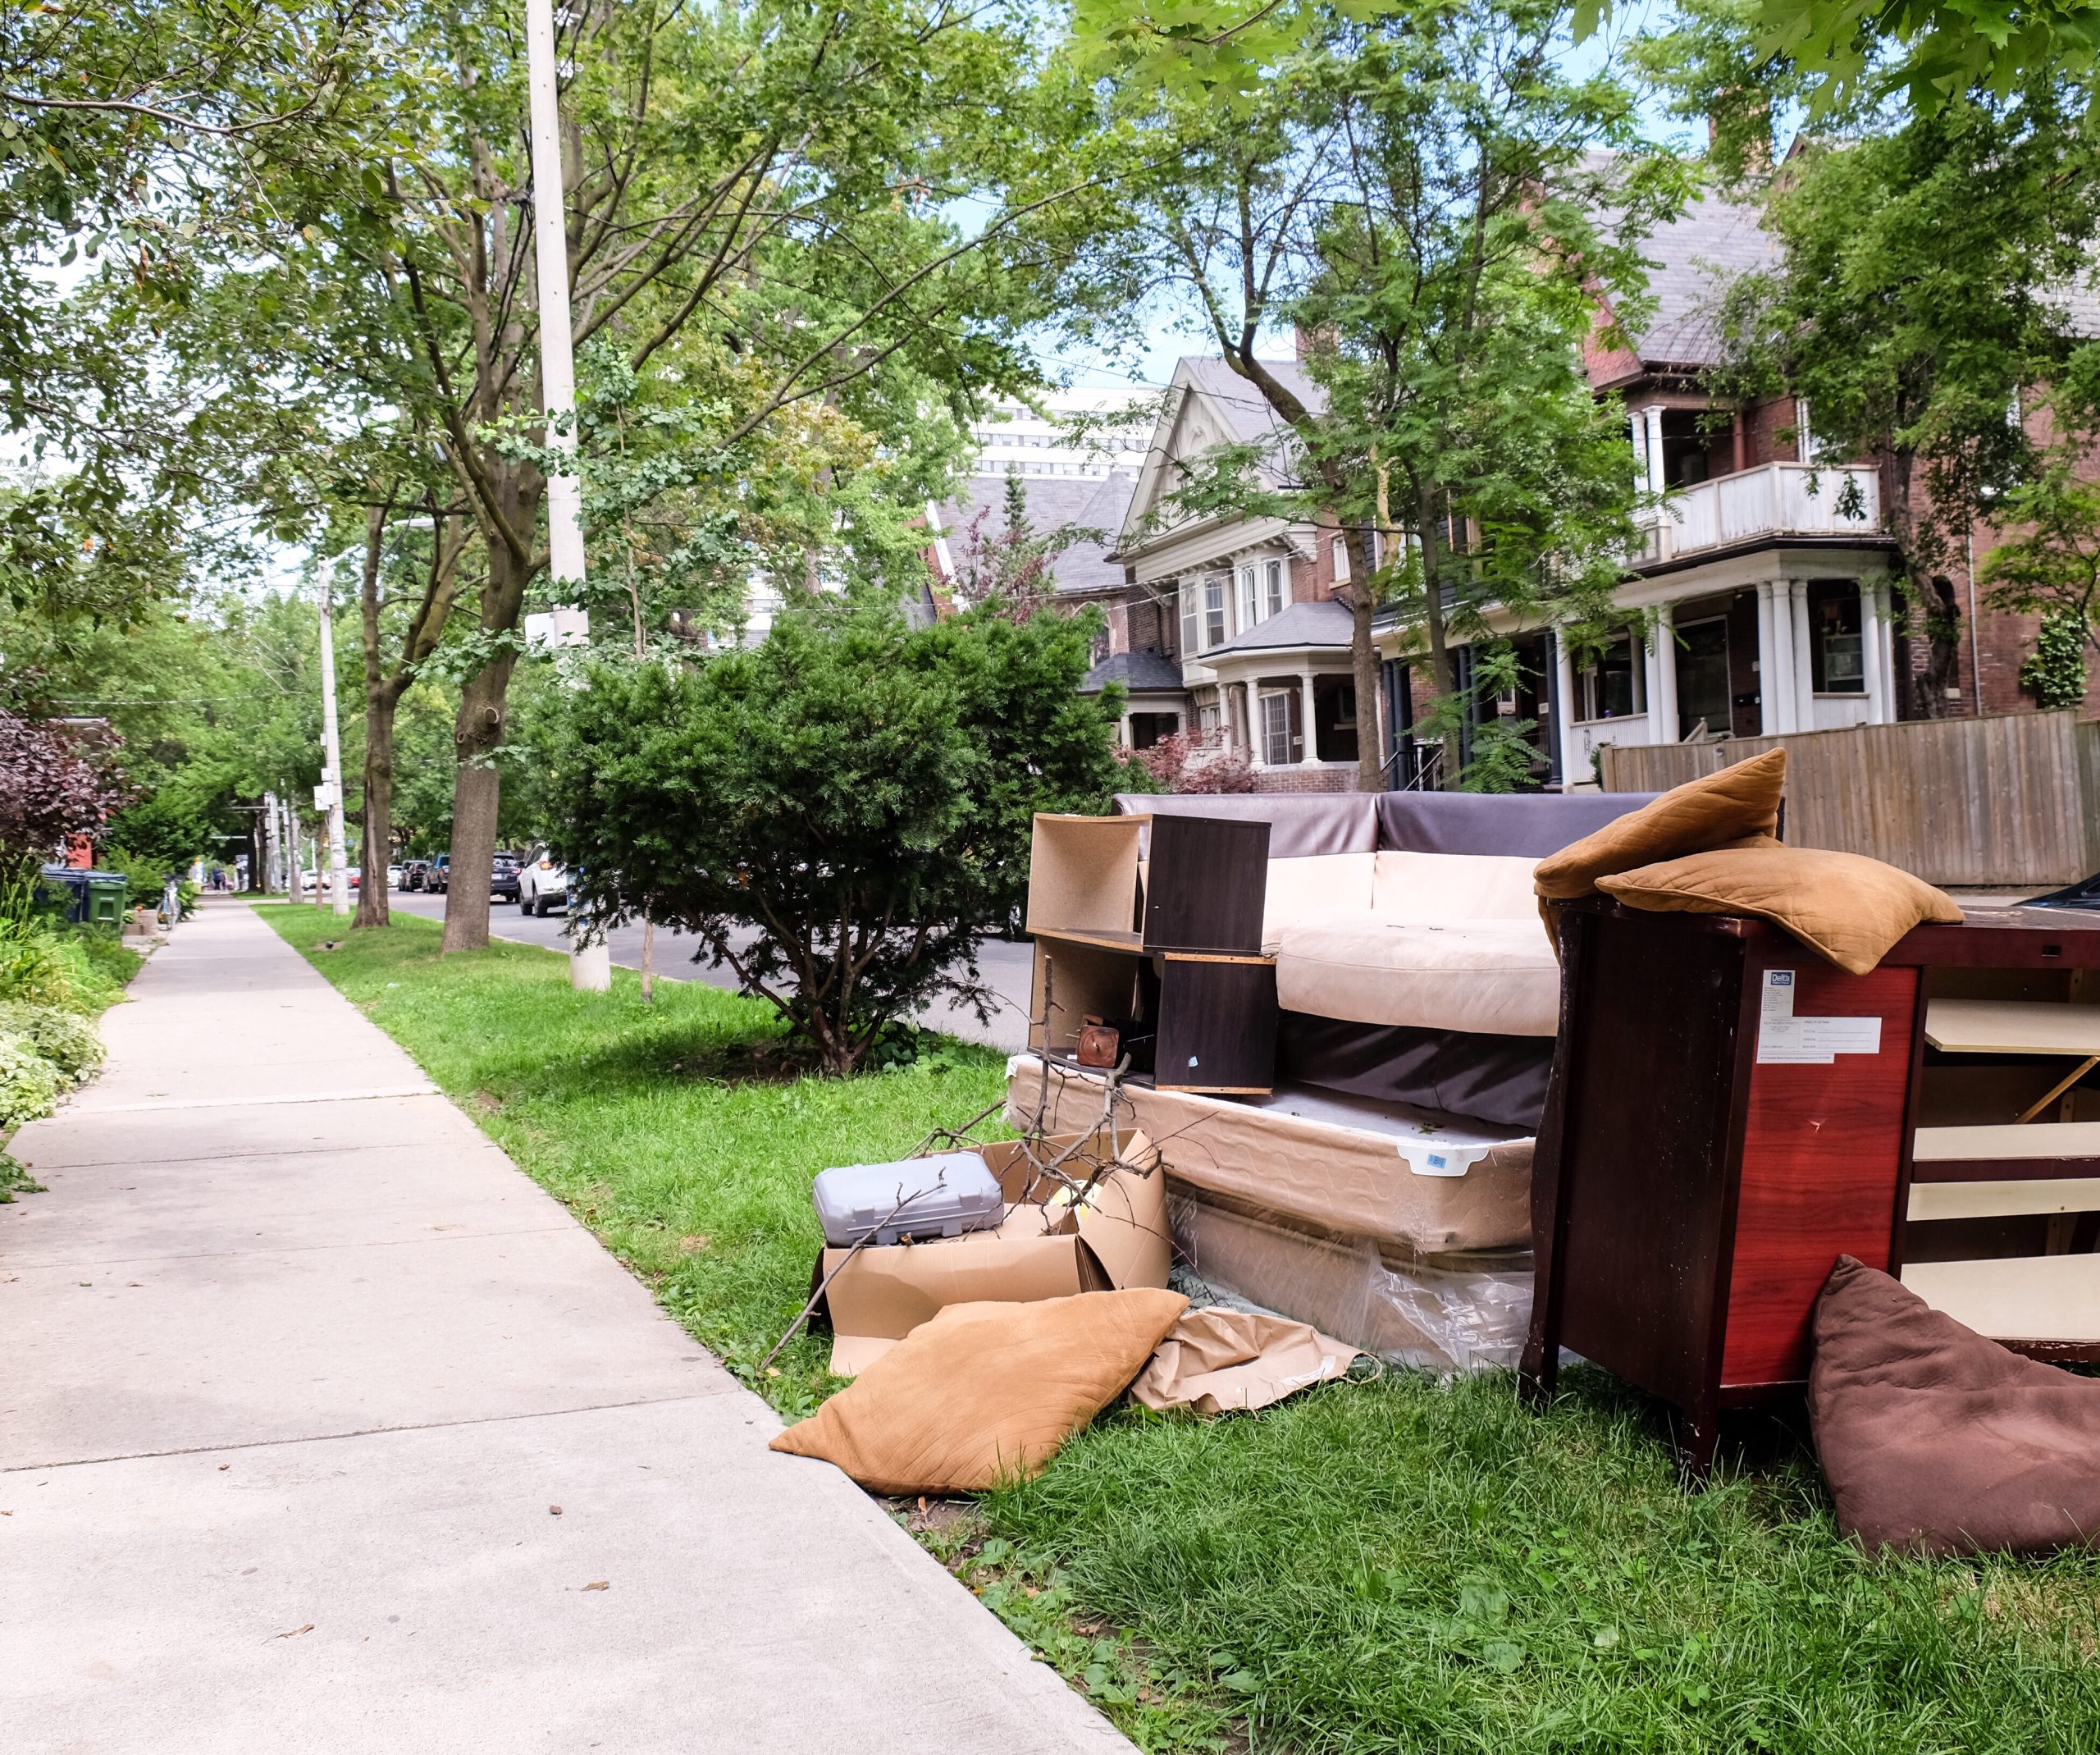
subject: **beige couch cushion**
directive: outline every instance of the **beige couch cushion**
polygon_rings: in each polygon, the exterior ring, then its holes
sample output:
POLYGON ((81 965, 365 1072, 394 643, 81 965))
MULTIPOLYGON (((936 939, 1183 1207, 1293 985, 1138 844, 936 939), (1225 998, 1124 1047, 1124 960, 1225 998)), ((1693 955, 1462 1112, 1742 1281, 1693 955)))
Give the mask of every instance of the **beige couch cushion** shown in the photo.
POLYGON ((1376 913, 1386 918, 1436 922, 1501 919, 1529 921, 1536 918, 1533 885, 1536 860, 1514 856, 1438 854, 1406 851, 1382 851, 1376 853, 1372 906, 1376 913))
POLYGON ((1559 987, 1559 963, 1533 918, 1440 925, 1367 916, 1316 918, 1283 929, 1276 951, 1277 1000, 1285 1010, 1360 1022, 1503 1035, 1552 1036, 1557 1031, 1559 987))
POLYGON ((1538 862, 1535 875, 1536 895, 1549 900, 1568 900, 1592 893, 1599 879, 1677 857, 1749 841, 1775 844, 1786 767, 1786 752, 1781 746, 1683 784, 1538 862))
POLYGON ((1376 861, 1384 856, 1367 852, 1273 859, 1268 862, 1263 932, 1263 951, 1273 955, 1284 927, 1300 921, 1350 912, 1366 913, 1372 907, 1376 861))

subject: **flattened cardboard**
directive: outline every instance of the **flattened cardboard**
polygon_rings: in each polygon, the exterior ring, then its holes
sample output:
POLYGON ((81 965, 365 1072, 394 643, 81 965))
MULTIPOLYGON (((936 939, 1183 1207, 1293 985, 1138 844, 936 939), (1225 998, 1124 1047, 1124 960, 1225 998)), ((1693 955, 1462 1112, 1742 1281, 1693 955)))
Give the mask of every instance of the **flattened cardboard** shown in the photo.
MULTIPOLYGON (((1142 1135, 1125 1135, 1121 1145, 1124 1162, 1155 1166, 1148 1176, 1119 1172, 1105 1178, 1083 1213, 1042 1204, 1050 1190, 1038 1188, 1034 1201, 1022 1200, 1032 1170, 1019 1142, 1001 1142, 979 1149, 1012 1206, 999 1228, 948 1239, 863 1249, 838 1271, 824 1299, 835 1337, 829 1369, 838 1376, 854 1376, 924 1322, 949 1305, 972 1302, 1029 1302, 1088 1291, 1166 1287, 1171 1260, 1163 1172, 1156 1166, 1157 1154, 1142 1135)), ((819 1276, 831 1273, 850 1252, 827 1248, 817 1264, 819 1276)), ((1090 1148, 1101 1159, 1113 1150, 1104 1133, 1090 1148)), ((1048 1143, 1060 1152, 1080 1136, 1067 1134, 1048 1143)))

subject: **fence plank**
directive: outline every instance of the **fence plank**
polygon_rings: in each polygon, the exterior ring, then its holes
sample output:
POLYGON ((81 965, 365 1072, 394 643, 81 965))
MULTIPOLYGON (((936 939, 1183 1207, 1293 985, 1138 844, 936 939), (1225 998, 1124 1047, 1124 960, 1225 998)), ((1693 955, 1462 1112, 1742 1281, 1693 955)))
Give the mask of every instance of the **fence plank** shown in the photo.
POLYGON ((2044 886, 2073 883, 2100 867, 2100 720, 2081 720, 2069 710, 1884 725, 1690 745, 1607 745, 1601 752, 1605 787, 1610 791, 1659 791, 1779 746, 1788 749, 1787 839, 1794 844, 1855 852, 1882 859, 1939 884, 2044 886))

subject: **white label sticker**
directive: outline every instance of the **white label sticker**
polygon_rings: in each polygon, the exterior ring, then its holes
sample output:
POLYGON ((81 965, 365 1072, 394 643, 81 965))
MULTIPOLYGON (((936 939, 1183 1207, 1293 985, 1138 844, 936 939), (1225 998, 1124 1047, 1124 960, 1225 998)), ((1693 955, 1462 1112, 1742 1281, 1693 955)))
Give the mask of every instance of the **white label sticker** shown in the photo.
POLYGON ((1765 972, 1762 990, 1756 1060, 1760 1064, 1832 1064, 1838 1053, 1877 1054, 1880 1052, 1882 1021, 1879 1017, 1796 1016, 1794 1011, 1796 971, 1771 968, 1765 972))

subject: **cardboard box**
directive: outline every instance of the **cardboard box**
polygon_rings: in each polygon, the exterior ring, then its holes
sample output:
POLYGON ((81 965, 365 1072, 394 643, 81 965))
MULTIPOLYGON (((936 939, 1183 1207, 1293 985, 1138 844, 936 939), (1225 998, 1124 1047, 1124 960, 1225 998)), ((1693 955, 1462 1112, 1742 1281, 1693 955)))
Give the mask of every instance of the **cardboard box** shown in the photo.
MULTIPOLYGON (((1141 1135, 1123 1136, 1123 1161, 1148 1168, 1148 1175, 1123 1168, 1104 1177, 1083 1213, 1047 1204, 1059 1188, 1054 1182, 1028 1191, 1032 1168, 1016 1140, 979 1148, 1011 1206, 1000 1227, 953 1238, 863 1249, 848 1262, 846 1249, 825 1249, 816 1267, 819 1277, 838 1269, 824 1300, 835 1337, 829 1369, 837 1375, 852 1377, 946 1305, 973 1301, 1033 1301, 1085 1291, 1166 1287, 1171 1260, 1163 1175, 1156 1151, 1141 1135)), ((1104 1132, 1089 1145, 1097 1161, 1109 1157, 1112 1149, 1104 1132)), ((1061 1152, 1079 1136, 1068 1134, 1048 1143, 1061 1152)))

